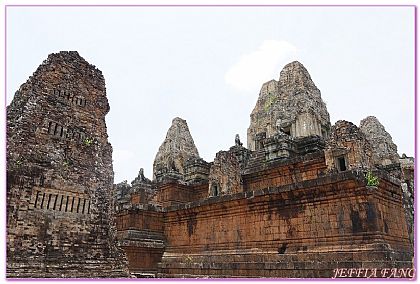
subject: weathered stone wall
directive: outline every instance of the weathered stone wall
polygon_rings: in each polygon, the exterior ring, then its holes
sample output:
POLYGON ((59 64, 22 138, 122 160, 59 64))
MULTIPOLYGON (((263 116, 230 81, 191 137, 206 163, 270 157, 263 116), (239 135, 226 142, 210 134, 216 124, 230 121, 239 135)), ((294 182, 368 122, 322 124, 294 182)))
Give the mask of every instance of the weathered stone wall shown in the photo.
POLYGON ((236 193, 244 191, 243 190, 241 178, 241 171, 240 164, 238 159, 233 151, 219 151, 216 155, 216 157, 210 169, 209 179, 209 183, 208 196, 216 196, 236 193))
POLYGON ((399 156, 397 150, 397 146, 393 143, 391 135, 386 131, 384 127, 375 116, 368 116, 360 122, 360 130, 365 134, 366 138, 371 144, 376 146, 372 148, 373 152, 373 163, 376 165, 386 166, 394 164, 399 164, 399 156))
POLYGON ((332 128, 330 136, 326 143, 325 156, 327 166, 329 171, 343 171, 351 169, 369 169, 373 167, 372 155, 372 147, 364 135, 357 126, 349 122, 342 120, 338 120, 332 128))
POLYGON ((119 211, 117 214, 117 224, 119 244, 125 251, 128 259, 130 272, 139 277, 154 277, 158 271, 158 264, 161 260, 165 248, 164 225, 164 217, 161 208, 149 205, 136 205, 129 209, 119 211))
POLYGON ((105 116, 109 110, 103 74, 99 70, 87 62, 76 52, 61 52, 49 56, 19 89, 7 109, 7 277, 128 277, 127 264, 123 253, 116 245, 113 209, 113 185, 112 148, 107 139, 105 116))
POLYGON ((138 176, 132 181, 130 186, 126 180, 114 186, 114 189, 116 193, 116 201, 115 208, 118 212, 123 209, 131 208, 132 205, 141 204, 147 204, 152 203, 152 201, 156 195, 156 188, 149 179, 144 176, 144 171, 142 167, 139 171, 138 176))
POLYGON ((330 118, 325 104, 322 100, 320 92, 313 82, 308 72, 301 63, 296 61, 286 65, 281 72, 279 81, 272 80, 264 84, 261 89, 257 103, 251 114, 251 121, 248 131, 247 141, 248 149, 253 150, 258 150, 257 136, 264 133, 266 138, 272 137, 280 131, 292 136, 293 137, 303 137, 313 135, 317 135, 326 138, 328 135, 330 127, 330 118))
POLYGON ((335 267, 350 267, 354 268, 369 267, 411 267, 411 259, 408 253, 409 245, 406 226, 399 221, 404 215, 399 199, 401 195, 399 184, 383 175, 378 189, 366 187, 363 172, 349 172, 342 173, 280 187, 268 188, 251 192, 246 192, 209 199, 196 205, 189 204, 173 206, 166 209, 164 230, 167 243, 161 265, 161 276, 172 277, 331 277, 335 267), (395 256, 391 261, 389 255, 395 256))
POLYGON ((200 158, 193 158, 188 160, 187 160, 184 166, 184 178, 187 183, 192 184, 200 183, 208 181, 208 179, 210 168, 211 165, 202 159, 200 158))
POLYGON ((414 209, 415 179, 414 158, 408 157, 404 154, 400 160, 401 170, 401 184, 403 195, 403 204, 405 211, 406 218, 408 230, 409 235, 411 243, 414 244, 414 221, 415 213, 414 209))
MULTIPOLYGON (((377 170, 373 173, 380 178, 379 187, 367 187, 363 171, 348 171, 334 174, 328 173, 323 152, 319 151, 293 159, 278 160, 248 167, 243 175, 244 192, 208 198, 201 196, 192 202, 188 202, 194 194, 191 187, 174 182, 162 185, 160 197, 171 201, 165 203, 162 209, 164 237, 164 248, 161 260, 153 260, 158 263, 157 276, 165 277, 331 277, 334 269, 344 267, 361 268, 401 267, 409 269, 412 265, 407 227, 399 221, 404 218, 399 181, 385 173, 377 170), (179 198, 179 194, 183 194, 183 202, 179 198)), ((152 259, 153 246, 142 250, 144 257, 133 257, 137 271, 151 271, 143 258, 152 259)), ((139 254, 139 249, 132 246, 125 246, 127 254, 139 254)), ((129 214, 142 217, 144 212, 132 210, 129 214)), ((133 225, 145 221, 134 221, 133 225)))
POLYGON ((324 175, 327 169, 324 156, 322 151, 298 157, 293 159, 279 160, 271 162, 252 164, 247 167, 242 178, 244 185, 244 191, 251 191, 274 187, 282 186, 304 181, 316 179, 324 175))
POLYGON ((164 207, 177 204, 181 204, 189 202, 193 202, 199 200, 207 198, 208 190, 208 181, 200 184, 189 185, 181 183, 175 180, 162 183, 158 184, 158 190, 156 198, 152 201, 164 207))

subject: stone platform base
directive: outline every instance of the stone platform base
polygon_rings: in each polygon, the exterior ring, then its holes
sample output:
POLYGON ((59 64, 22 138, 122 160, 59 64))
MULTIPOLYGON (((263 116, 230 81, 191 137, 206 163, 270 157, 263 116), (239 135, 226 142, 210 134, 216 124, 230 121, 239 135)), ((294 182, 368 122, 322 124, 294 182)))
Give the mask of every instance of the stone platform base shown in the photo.
POLYGON ((288 253, 284 254, 280 251, 262 252, 257 250, 239 251, 221 251, 219 255, 215 252, 192 255, 172 255, 166 252, 160 264, 160 272, 156 277, 167 278, 234 278, 238 277, 253 278, 332 278, 335 274, 334 270, 338 268, 367 268, 370 270, 366 274, 371 275, 374 268, 378 269, 377 277, 381 277, 380 269, 385 268, 412 268, 413 266, 410 255, 406 253, 400 253, 385 249, 381 249, 381 245, 377 245, 375 250, 362 249, 358 250, 337 252, 323 251, 319 251, 288 253))

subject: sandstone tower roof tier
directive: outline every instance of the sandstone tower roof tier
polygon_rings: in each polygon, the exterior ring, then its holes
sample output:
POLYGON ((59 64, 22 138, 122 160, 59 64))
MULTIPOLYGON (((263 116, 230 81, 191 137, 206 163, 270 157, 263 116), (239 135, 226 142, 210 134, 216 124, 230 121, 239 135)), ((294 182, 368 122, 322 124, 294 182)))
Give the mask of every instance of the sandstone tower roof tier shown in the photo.
POLYGON ((279 81, 272 80, 264 84, 261 89, 257 103, 251 114, 251 121, 248 131, 248 148, 255 151, 258 147, 258 141, 260 137, 268 138, 273 136, 280 131, 294 137, 304 137, 313 135, 317 135, 326 138, 331 127, 329 115, 326 106, 321 97, 321 93, 312 80, 307 70, 301 63, 295 61, 286 65, 281 72, 279 81))
POLYGON ((7 273, 9 277, 106 277, 127 276, 127 264, 123 253, 116 245, 112 196, 113 181, 112 148, 107 139, 105 116, 109 110, 104 78, 101 72, 82 58, 77 52, 60 52, 49 56, 17 91, 12 102, 7 108, 7 226, 7 273))
POLYGON ((187 160, 194 158, 200 158, 199 154, 189 130, 186 120, 177 117, 174 118, 165 138, 156 155, 153 166, 153 178, 156 179, 159 175, 172 172, 177 174, 184 175, 184 167, 187 160))
POLYGON ((399 156, 397 152, 397 146, 393 143, 391 135, 386 131, 384 127, 375 116, 368 116, 360 122, 360 129, 365 135, 367 139, 371 145, 376 145, 373 148, 373 162, 377 165, 386 166, 399 163, 399 156))

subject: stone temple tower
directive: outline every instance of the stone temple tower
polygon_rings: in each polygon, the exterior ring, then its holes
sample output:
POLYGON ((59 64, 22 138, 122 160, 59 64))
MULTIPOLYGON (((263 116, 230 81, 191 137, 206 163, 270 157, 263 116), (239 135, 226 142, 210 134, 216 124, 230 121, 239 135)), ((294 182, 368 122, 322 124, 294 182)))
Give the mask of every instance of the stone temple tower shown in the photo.
POLYGON ((105 117, 109 110, 104 78, 100 70, 87 62, 76 52, 60 52, 49 56, 17 91, 12 102, 7 108, 7 277, 88 277, 128 277, 127 264, 124 254, 116 245, 112 195, 113 181, 112 148, 108 140, 105 117))
POLYGON ((177 117, 172 120, 171 125, 167 132, 166 138, 161 145, 155 157, 153 165, 153 179, 160 182, 164 176, 170 176, 176 179, 182 179, 185 173, 184 170, 187 161, 191 159, 200 159, 199 154, 189 130, 186 120, 177 117))
POLYGON ((303 137, 316 135, 327 138, 331 126, 328 112, 326 106, 321 97, 321 93, 312 80, 307 70, 301 63, 295 61, 286 65, 281 72, 279 81, 274 80, 264 83, 261 89, 257 103, 251 114, 251 122, 248 129, 247 138, 248 149, 253 150, 258 150, 261 139, 273 137, 280 132, 284 133, 292 137, 303 137))

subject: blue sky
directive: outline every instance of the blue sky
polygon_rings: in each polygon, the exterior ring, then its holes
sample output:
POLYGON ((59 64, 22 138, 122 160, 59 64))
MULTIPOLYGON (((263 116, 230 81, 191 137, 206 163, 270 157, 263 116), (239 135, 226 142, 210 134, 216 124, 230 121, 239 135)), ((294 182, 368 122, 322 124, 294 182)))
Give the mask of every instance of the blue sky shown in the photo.
POLYGON ((219 150, 225 150, 234 144, 234 137, 237 132, 245 144, 250 114, 257 100, 260 87, 266 81, 278 78, 283 66, 293 60, 298 60, 307 68, 327 104, 332 123, 344 119, 359 125, 360 120, 374 114, 392 136, 400 154, 414 155, 414 8, 409 7, 133 7, 8 7, 7 12, 7 105, 11 100, 14 93, 29 77, 49 54, 63 50, 77 50, 85 59, 99 68, 104 73, 111 110, 107 117, 109 139, 114 149, 115 182, 134 180, 140 167, 144 167, 146 176, 151 177, 153 160, 174 117, 178 116, 186 119, 201 157, 210 162, 219 150))

